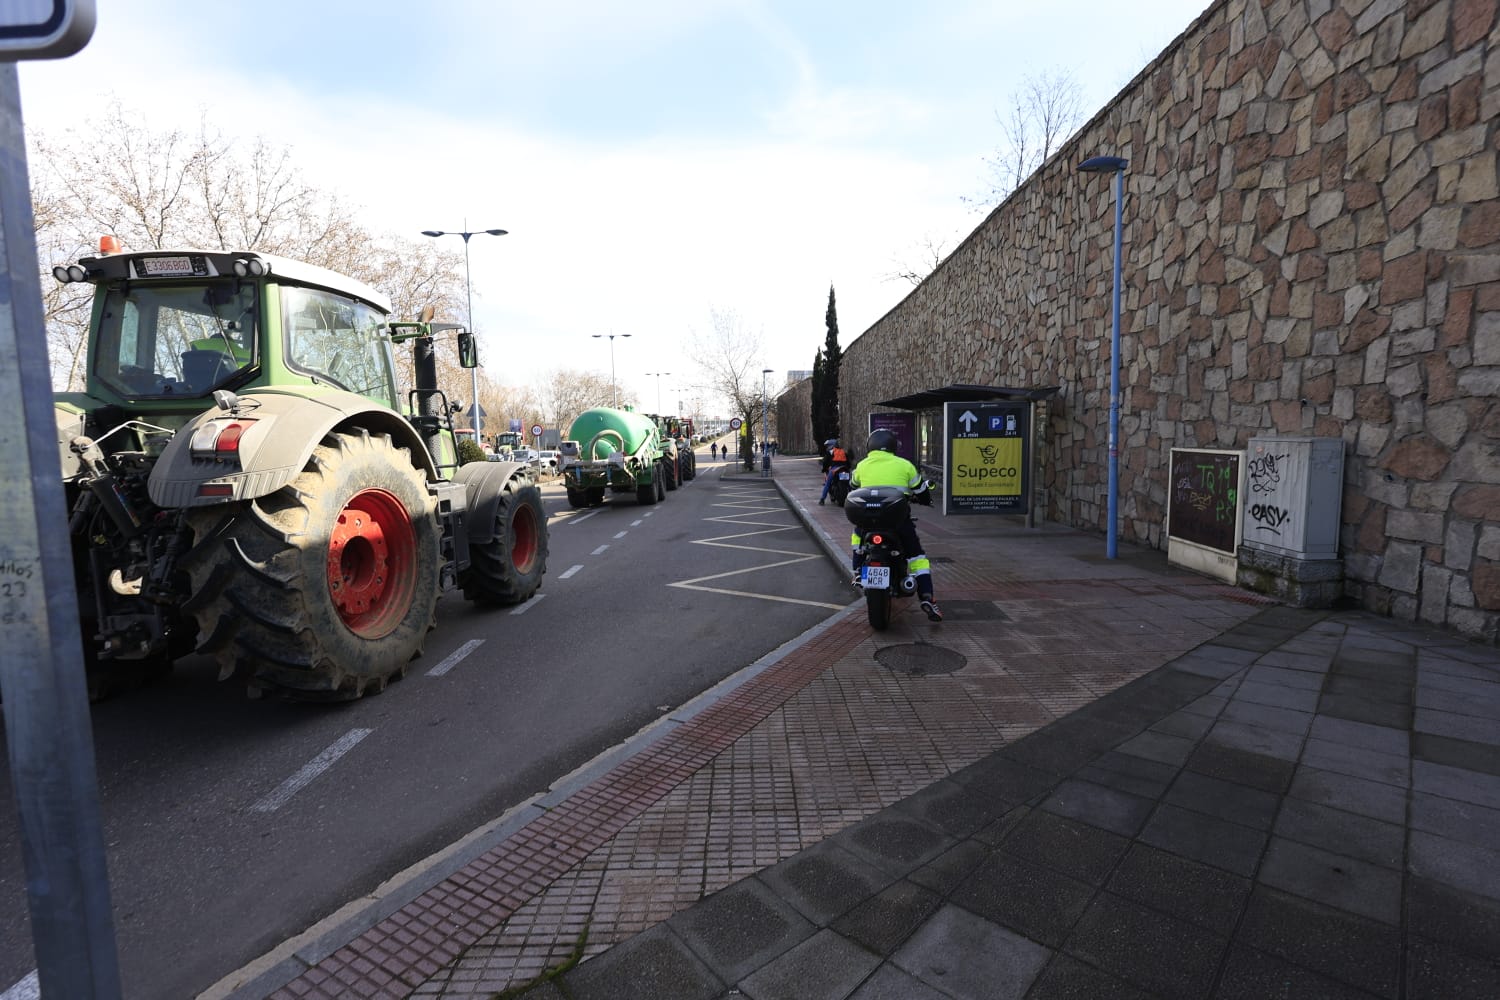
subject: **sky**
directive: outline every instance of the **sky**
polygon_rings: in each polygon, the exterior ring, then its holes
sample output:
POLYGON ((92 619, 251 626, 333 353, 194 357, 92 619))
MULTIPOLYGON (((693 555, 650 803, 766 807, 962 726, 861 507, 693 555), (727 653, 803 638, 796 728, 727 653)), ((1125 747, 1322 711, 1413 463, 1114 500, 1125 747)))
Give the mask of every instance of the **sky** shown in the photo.
POLYGON ((506 237, 474 236, 469 245, 475 326, 487 375, 500 383, 526 385, 559 368, 610 373, 648 409, 716 409, 693 356, 723 313, 760 347, 773 389, 788 371, 810 369, 824 339, 829 288, 836 292, 841 347, 846 347, 912 290, 895 272, 921 265, 925 242, 953 248, 983 220, 964 199, 981 193, 1002 136, 997 121, 1029 77, 1065 72, 1080 84, 1086 118, 1102 107, 1206 8, 1209 0, 1136 0, 1128 5, 1059 0, 951 0, 928 4, 882 0, 551 0, 433 0, 427 4, 334 0, 204 3, 198 0, 98 0, 97 27, 87 47, 66 59, 20 63, 22 114, 28 129, 62 130, 98 113, 116 98, 154 129, 195 128, 204 114, 229 135, 288 147, 304 177, 355 205, 368 230, 417 237, 422 230, 507 229, 506 237))

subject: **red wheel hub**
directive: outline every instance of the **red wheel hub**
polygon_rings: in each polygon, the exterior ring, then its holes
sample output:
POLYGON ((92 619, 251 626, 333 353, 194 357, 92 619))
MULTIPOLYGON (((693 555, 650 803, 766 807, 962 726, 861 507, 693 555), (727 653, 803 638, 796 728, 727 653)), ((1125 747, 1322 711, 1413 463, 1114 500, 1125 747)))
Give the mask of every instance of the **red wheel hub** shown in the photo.
POLYGON ((517 572, 524 574, 531 570, 539 549, 539 528, 533 509, 526 504, 517 504, 513 514, 510 527, 510 548, 513 562, 517 572))
POLYGON ((330 536, 327 559, 327 576, 330 595, 341 619, 350 630, 365 638, 380 638, 395 629, 411 607, 417 535, 405 506, 393 495, 380 489, 366 489, 353 496, 339 514, 330 536))

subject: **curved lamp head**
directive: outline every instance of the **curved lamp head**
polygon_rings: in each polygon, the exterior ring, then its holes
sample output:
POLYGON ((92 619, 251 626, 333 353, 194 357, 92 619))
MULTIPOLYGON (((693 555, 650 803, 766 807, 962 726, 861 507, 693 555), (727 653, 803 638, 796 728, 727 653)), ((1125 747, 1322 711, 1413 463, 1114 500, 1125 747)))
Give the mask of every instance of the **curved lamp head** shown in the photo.
POLYGON ((422 231, 422 235, 430 237, 439 237, 447 234, 443 231, 427 230, 422 231))
POLYGON ((1104 173, 1124 170, 1128 165, 1128 159, 1109 156, 1096 156, 1088 159, 1079 164, 1077 169, 1082 172, 1099 172, 1104 173))

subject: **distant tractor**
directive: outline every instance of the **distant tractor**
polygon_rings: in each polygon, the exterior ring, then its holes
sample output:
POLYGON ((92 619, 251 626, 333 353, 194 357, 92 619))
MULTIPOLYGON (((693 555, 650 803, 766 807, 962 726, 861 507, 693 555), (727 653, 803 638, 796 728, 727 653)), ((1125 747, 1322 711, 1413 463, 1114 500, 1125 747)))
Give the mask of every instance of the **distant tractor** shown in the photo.
POLYGON ((585 411, 575 419, 560 446, 561 470, 569 503, 574 509, 602 504, 607 493, 633 494, 640 505, 652 505, 665 499, 668 477, 675 474, 657 425, 649 417, 633 411, 600 407, 585 411))
MULTIPOLYGON (((391 322, 387 297, 354 279, 297 261, 246 251, 104 252, 53 270, 59 280, 94 285, 86 390, 56 396, 57 423, 91 696, 135 682, 195 650, 217 658, 221 679, 240 675, 251 693, 307 700, 345 700, 384 689, 422 649, 441 589, 457 586, 468 600, 488 605, 520 604, 537 592, 545 571, 549 540, 539 492, 527 468, 513 463, 458 463, 450 406, 437 381, 431 312, 420 322, 391 322), (392 345, 411 342, 417 382, 404 401, 397 390, 392 345)), ((461 365, 477 365, 471 334, 458 334, 461 365)))

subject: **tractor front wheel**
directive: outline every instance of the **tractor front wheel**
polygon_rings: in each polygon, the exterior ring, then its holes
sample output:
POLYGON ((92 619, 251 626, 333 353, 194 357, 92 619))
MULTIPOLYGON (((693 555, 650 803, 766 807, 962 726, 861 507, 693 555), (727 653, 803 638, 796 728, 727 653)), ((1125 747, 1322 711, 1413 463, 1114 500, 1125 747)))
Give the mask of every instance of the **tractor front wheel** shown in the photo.
POLYGON ((436 613, 441 555, 435 501, 406 449, 395 446, 390 437, 356 429, 326 434, 302 471, 287 486, 265 497, 224 507, 196 509, 188 516, 196 542, 182 562, 191 579, 192 595, 184 608, 197 619, 200 651, 217 657, 223 679, 237 672, 245 675, 252 694, 268 693, 298 700, 345 700, 383 689, 389 680, 404 676, 409 661, 418 654, 436 613))

